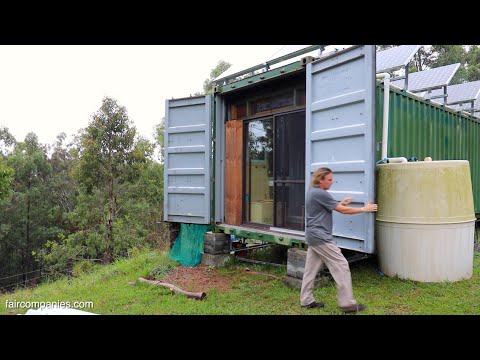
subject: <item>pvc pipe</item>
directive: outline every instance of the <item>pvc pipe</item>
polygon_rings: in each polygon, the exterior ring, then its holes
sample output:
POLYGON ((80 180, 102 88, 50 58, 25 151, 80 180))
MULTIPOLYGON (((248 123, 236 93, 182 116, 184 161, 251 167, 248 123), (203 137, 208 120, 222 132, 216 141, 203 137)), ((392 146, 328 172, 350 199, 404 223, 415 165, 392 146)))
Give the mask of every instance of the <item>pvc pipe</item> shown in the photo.
POLYGON ((382 145, 381 158, 383 159, 388 158, 387 154, 388 144, 388 139, 389 117, 389 103, 390 81, 390 73, 380 73, 376 74, 376 78, 384 78, 384 97, 383 118, 382 145))
POLYGON ((405 163, 409 161, 404 157, 394 157, 392 158, 387 158, 387 162, 390 163, 405 163))

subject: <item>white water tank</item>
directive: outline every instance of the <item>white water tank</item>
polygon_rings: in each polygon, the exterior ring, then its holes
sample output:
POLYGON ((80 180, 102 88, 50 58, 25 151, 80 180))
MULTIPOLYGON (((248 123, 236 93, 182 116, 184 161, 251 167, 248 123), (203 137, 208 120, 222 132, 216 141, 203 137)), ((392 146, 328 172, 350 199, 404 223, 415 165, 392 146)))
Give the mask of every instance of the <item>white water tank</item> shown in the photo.
POLYGON ((464 160, 415 162, 377 165, 377 196, 378 210, 376 218, 376 241, 380 270, 388 276, 425 282, 456 281, 471 278, 473 271, 473 263, 475 218, 469 162, 464 160))

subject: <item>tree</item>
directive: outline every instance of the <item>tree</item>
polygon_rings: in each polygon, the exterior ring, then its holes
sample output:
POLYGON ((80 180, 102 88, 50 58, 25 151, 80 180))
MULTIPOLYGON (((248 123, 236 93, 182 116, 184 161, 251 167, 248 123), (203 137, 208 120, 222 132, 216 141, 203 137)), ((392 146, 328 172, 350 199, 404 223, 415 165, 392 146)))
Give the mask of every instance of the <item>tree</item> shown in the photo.
POLYGON ((81 146, 78 165, 75 172, 77 180, 84 188, 87 194, 92 194, 94 189, 99 189, 105 192, 108 205, 106 224, 105 250, 103 259, 105 263, 111 262, 113 258, 112 248, 113 236, 113 225, 117 209, 117 193, 121 184, 125 182, 130 174, 126 169, 134 163, 134 143, 136 130, 129 120, 125 107, 118 105, 116 100, 109 97, 105 97, 100 108, 93 116, 92 120, 81 136, 81 146))
POLYGON ((156 125, 155 130, 155 134, 156 142, 159 147, 160 162, 163 163, 164 159, 164 154, 165 126, 165 117, 163 117, 160 123, 156 125))
POLYGON ((52 170, 48 179, 48 190, 50 195, 51 205, 51 215, 55 224, 63 230, 65 234, 70 233, 76 230, 70 218, 70 214, 75 210, 78 193, 77 184, 72 175, 72 170, 76 161, 78 160, 78 155, 76 150, 71 143, 65 144, 66 134, 62 132, 57 136, 57 140, 53 145, 49 145, 47 152, 52 154, 48 160, 52 170))
POLYGON ((459 68, 450 82, 450 86, 451 85, 462 83, 467 81, 467 69, 468 65, 467 60, 467 51, 464 45, 432 45, 431 52, 431 60, 430 67, 433 68, 444 66, 456 63, 461 63, 459 68))
POLYGON ((214 83, 213 80, 223 73, 232 66, 231 64, 223 60, 220 60, 216 66, 216 67, 212 69, 210 73, 210 77, 205 80, 204 82, 203 89, 203 93, 195 93, 195 96, 201 95, 205 95, 213 93, 213 87, 214 83))
POLYGON ((410 65, 409 68, 409 72, 411 73, 425 70, 429 68, 433 65, 432 55, 432 51, 431 47, 422 46, 419 50, 414 56, 413 61, 410 65))
POLYGON ((470 45, 469 50, 466 55, 466 63, 468 64, 467 69, 467 80, 469 81, 473 81, 480 80, 480 46, 478 45, 470 45))
POLYGON ((13 175, 13 169, 12 169, 4 164, 3 165, 2 161, 0 157, 0 203, 5 199, 6 199, 9 194, 10 187, 10 183, 12 179, 13 175))
POLYGON ((8 128, 2 126, 1 128, 0 126, 0 157, 2 156, 6 156, 13 148, 16 143, 16 141, 13 135, 9 132, 8 128))
POLYGON ((50 219, 51 199, 48 189, 48 181, 52 167, 48 164, 45 148, 39 144, 37 136, 30 132, 23 142, 16 143, 14 149, 7 159, 7 163, 14 171, 14 177, 12 181, 13 192, 7 201, 2 205, 0 213, 0 224, 4 227, 0 231, 1 248, 0 254, 7 257, 0 260, 0 273, 22 273, 22 280, 25 282, 36 278, 35 272, 37 267, 34 262, 33 254, 40 249, 50 236, 55 236, 58 230, 50 219))
POLYGON ((0 203, 8 197, 10 189, 10 183, 13 177, 13 169, 7 166, 3 161, 4 157, 8 154, 11 148, 15 145, 16 141, 14 137, 9 132, 8 128, 4 127, 0 127, 0 203))

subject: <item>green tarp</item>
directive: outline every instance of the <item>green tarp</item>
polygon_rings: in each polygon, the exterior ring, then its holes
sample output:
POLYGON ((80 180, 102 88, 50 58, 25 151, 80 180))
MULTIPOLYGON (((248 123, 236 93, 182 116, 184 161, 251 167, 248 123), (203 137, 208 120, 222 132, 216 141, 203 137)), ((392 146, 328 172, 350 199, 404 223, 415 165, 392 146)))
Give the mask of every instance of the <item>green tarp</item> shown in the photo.
POLYGON ((181 223, 180 231, 169 254, 169 258, 177 261, 184 266, 195 266, 201 263, 205 232, 211 230, 211 225, 185 224, 181 223))

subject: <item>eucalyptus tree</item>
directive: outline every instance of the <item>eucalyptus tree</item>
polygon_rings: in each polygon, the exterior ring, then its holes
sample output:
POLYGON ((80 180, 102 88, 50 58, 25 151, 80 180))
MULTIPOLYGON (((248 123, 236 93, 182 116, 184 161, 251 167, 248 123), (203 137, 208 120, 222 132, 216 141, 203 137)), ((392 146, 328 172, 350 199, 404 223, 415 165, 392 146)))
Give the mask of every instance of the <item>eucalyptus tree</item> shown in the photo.
POLYGON ((16 140, 14 136, 10 133, 9 129, 3 126, 1 128, 0 126, 0 158, 2 157, 1 156, 5 156, 10 152, 11 152, 16 143, 16 140))
POLYGON ((109 97, 105 97, 100 108, 93 116, 87 128, 83 130, 80 137, 79 160, 74 171, 75 176, 86 195, 91 195, 98 189, 104 196, 107 208, 104 220, 105 230, 105 248, 103 259, 105 263, 111 262, 113 258, 113 246, 114 236, 113 225, 118 209, 118 198, 121 187, 126 181, 130 181, 135 174, 128 170, 136 161, 134 150, 135 144, 136 129, 130 121, 125 107, 118 104, 116 100, 109 97))
POLYGON ((55 143, 49 147, 48 152, 51 154, 48 160, 52 168, 48 183, 52 204, 52 211, 58 226, 69 231, 73 231, 71 223, 68 219, 70 214, 74 211, 76 204, 76 200, 78 193, 77 185, 72 175, 72 170, 78 157, 76 149, 72 143, 66 143, 66 134, 63 132, 57 135, 57 139, 55 143))

